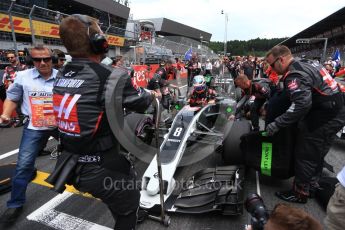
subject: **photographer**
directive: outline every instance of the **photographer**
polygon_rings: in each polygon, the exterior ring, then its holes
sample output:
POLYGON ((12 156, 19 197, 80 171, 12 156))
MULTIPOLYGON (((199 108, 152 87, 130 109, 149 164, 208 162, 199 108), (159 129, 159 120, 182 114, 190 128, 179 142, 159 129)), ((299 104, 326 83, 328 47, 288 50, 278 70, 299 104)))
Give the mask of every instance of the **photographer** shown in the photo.
POLYGON ((65 189, 64 183, 73 184, 80 192, 87 192, 102 200, 108 207, 116 221, 114 229, 128 230, 135 229, 139 204, 140 193, 135 183, 135 173, 131 164, 124 155, 120 153, 120 145, 111 131, 105 112, 105 90, 112 72, 120 79, 126 81, 123 91, 123 106, 129 109, 143 113, 153 100, 154 92, 141 89, 132 82, 127 71, 121 68, 112 68, 100 63, 108 49, 108 43, 99 26, 97 20, 86 15, 76 14, 63 19, 60 25, 60 37, 68 52, 72 57, 72 61, 63 67, 60 75, 56 80, 53 91, 54 111, 61 137, 62 153, 58 160, 54 171, 47 180, 48 183, 53 184, 56 191, 61 192, 65 189), (108 183, 115 183, 122 182, 123 186, 119 187, 108 186, 108 183))
POLYGON ((245 203, 247 211, 251 214, 251 225, 247 226, 246 230, 310 230, 323 230, 322 225, 313 217, 304 211, 300 209, 284 204, 277 204, 274 208, 270 215, 269 215, 261 197, 256 194, 251 194, 247 199, 245 203))

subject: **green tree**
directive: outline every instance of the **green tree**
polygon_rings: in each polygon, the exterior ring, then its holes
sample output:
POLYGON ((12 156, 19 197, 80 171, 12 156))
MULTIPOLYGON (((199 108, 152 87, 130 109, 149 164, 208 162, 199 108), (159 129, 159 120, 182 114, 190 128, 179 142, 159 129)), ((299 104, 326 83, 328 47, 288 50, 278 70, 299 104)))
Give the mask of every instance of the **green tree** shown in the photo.
MULTIPOLYGON (((227 42, 227 52, 234 56, 241 55, 239 56, 249 55, 260 56, 264 56, 266 52, 274 46, 288 38, 277 38, 267 39, 255 38, 257 39, 252 39, 247 41, 241 40, 232 40, 227 42)), ((224 52, 224 42, 214 41, 216 42, 210 42, 209 44, 209 48, 211 48, 215 53, 219 53, 220 54, 224 52)))

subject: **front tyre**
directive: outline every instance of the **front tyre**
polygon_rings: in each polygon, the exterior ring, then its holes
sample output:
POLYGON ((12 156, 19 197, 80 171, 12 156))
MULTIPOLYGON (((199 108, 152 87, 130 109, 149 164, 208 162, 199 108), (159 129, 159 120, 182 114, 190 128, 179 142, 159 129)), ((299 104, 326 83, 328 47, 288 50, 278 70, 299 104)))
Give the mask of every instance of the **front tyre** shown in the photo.
POLYGON ((241 136, 250 132, 251 130, 251 125, 249 121, 245 120, 237 120, 235 121, 234 121, 231 127, 229 132, 226 133, 223 142, 222 161, 227 165, 233 165, 244 164, 245 162, 245 158, 241 150, 240 146, 241 140, 241 136))

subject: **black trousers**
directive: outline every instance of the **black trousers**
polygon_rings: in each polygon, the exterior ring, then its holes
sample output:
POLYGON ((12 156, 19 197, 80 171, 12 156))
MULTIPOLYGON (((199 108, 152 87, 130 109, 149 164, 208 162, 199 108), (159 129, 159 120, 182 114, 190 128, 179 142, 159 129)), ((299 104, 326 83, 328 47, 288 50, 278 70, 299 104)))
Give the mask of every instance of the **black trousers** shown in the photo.
POLYGON ((172 102, 172 99, 170 93, 169 94, 163 95, 162 96, 161 102, 163 107, 163 108, 168 109, 169 109, 172 102))
POLYGON ((345 106, 338 111, 326 110, 311 110, 305 118, 304 120, 299 123, 296 143, 295 156, 295 175, 294 190, 305 195, 309 195, 309 191, 311 187, 316 186, 322 172, 324 159, 330 148, 337 132, 345 125, 345 106))
POLYGON ((137 186, 135 176, 135 171, 127 159, 112 149, 106 154, 101 163, 78 163, 79 168, 76 178, 72 184, 80 191, 87 192, 100 199, 107 205, 113 216, 116 221, 114 229, 129 230, 135 229, 140 198, 139 186, 137 186))
POLYGON ((272 89, 271 90, 271 97, 268 102, 268 105, 266 109, 266 118, 265 123, 266 126, 270 123, 274 121, 275 119, 276 118, 286 112, 290 106, 291 104, 289 97, 286 91, 284 90, 278 90, 274 88, 272 89))
POLYGON ((188 74, 187 79, 187 81, 188 87, 192 87, 193 83, 194 76, 192 74, 188 74))
POLYGON ((259 131, 259 124, 260 110, 264 103, 265 103, 266 99, 255 98, 255 99, 252 105, 251 104, 250 112, 250 116, 253 128, 255 131, 259 131))
POLYGON ((0 86, 0 100, 5 101, 6 97, 6 90, 3 84, 1 85, 0 86))

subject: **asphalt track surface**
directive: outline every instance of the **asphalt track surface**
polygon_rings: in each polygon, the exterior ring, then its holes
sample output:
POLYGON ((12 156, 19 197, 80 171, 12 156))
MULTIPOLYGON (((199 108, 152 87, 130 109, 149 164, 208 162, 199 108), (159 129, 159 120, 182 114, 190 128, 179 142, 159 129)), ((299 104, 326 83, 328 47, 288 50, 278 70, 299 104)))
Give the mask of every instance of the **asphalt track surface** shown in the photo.
MULTIPOLYGON (((76 194, 64 193, 63 195, 59 195, 47 187, 34 183, 30 183, 27 190, 26 197, 26 203, 22 214, 13 225, 7 226, 0 226, 0 229, 14 230, 53 229, 111 229, 114 225, 114 221, 106 206, 99 200, 76 194)), ((167 228, 173 230, 188 229, 235 229, 244 229, 244 225, 249 223, 251 217, 245 210, 242 216, 223 216, 216 213, 197 215, 191 215, 171 213, 171 225, 167 228)), ((0 129, 0 164, 15 162, 17 157, 16 153, 5 157, 5 154, 18 148, 21 136, 22 128, 11 128, 9 129, 0 129)), ((274 196, 274 191, 290 189, 291 184, 291 180, 278 180, 271 178, 260 176, 260 186, 261 194, 266 205, 269 210, 273 209, 274 205, 281 202, 279 199, 274 196)), ((187 167, 179 168, 176 174, 176 179, 179 180, 190 176, 202 169, 222 165, 220 154, 215 153, 203 160, 187 167)), ((325 159, 334 166, 335 172, 339 172, 345 162, 345 140, 337 139, 325 159)), ((309 199, 308 203, 304 205, 300 204, 291 204, 294 206, 303 209, 314 216, 321 222, 325 216, 325 212, 317 202, 313 199, 309 199)), ((41 172, 49 173, 53 170, 56 160, 50 158, 50 156, 39 156, 36 161, 36 167, 41 172)), ((245 181, 244 187, 246 195, 257 191, 256 177, 255 171, 251 170, 246 170, 245 181)), ((165 229, 165 227, 157 222, 149 219, 137 226, 138 230, 149 229, 165 229)), ((0 196, 0 213, 6 210, 6 202, 10 196, 10 192, 0 196)), ((137 160, 135 163, 139 178, 145 170, 147 164, 137 160)), ((329 176, 336 175, 324 169, 324 175, 329 176)), ((53 144, 55 140, 51 140, 48 144, 48 146, 53 144)))

